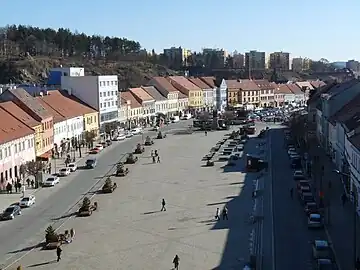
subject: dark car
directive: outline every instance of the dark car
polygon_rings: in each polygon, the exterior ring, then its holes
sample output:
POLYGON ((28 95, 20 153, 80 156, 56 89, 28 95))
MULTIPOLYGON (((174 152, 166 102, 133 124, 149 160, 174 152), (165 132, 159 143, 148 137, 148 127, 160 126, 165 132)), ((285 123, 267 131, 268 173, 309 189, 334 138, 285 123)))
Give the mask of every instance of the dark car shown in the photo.
POLYGON ((305 205, 304 210, 307 215, 312 214, 310 213, 315 213, 319 212, 319 209, 316 203, 317 202, 307 202, 305 205))
POLYGON ((313 194, 309 192, 304 192, 300 194, 300 198, 303 203, 305 204, 310 202, 314 202, 315 200, 313 194))
POLYGON ((86 160, 86 168, 91 169, 95 168, 97 164, 97 160, 94 158, 88 158, 90 159, 86 160))
POLYGON ((21 215, 21 210, 20 206, 16 205, 12 205, 5 209, 1 217, 2 220, 7 220, 14 219, 16 215, 21 215))
POLYGON ((106 145, 109 146, 113 143, 112 142, 109 138, 107 141, 106 139, 106 145))

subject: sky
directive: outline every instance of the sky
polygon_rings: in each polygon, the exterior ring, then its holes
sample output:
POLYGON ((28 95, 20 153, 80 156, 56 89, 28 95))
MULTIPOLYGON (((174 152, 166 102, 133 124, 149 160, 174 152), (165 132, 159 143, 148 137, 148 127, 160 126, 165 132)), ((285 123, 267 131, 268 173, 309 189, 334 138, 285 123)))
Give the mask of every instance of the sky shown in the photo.
POLYGON ((359 59, 360 43, 359 21, 360 5, 360 0, 251 0, 224 0, 220 1, 212 0, 184 0, 180 1, 150 0, 137 1, 111 0, 92 1, 78 0, 63 0, 59 1, 39 0, 28 1, 20 0, 2 0, 0 7, 1 12, 0 21, 0 26, 15 24, 21 24, 41 27, 64 28, 93 35, 125 37, 139 42, 147 50, 155 49, 156 52, 162 52, 163 48, 168 48, 174 46, 199 51, 203 48, 223 48, 230 52, 237 51, 242 53, 251 50, 264 51, 268 53, 275 51, 285 51, 290 53, 292 57, 307 57, 317 60, 324 57, 330 61, 346 61, 350 59, 359 59))

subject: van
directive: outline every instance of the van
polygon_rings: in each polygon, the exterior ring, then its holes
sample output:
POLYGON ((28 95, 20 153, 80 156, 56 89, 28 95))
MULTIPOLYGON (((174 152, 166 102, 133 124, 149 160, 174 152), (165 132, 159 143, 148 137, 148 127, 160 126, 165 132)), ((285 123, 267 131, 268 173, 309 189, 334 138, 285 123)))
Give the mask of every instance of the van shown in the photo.
POLYGON ((88 159, 87 159, 85 164, 86 168, 91 169, 95 168, 97 164, 97 159, 95 158, 90 158, 88 159))

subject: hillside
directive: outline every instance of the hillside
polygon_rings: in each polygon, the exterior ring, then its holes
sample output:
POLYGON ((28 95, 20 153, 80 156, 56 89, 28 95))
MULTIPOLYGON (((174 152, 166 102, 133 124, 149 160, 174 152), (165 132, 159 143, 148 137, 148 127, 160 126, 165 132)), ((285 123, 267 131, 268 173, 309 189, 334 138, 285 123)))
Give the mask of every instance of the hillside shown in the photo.
POLYGON ((8 59, 0 59, 0 84, 15 83, 45 83, 49 70, 53 67, 66 66, 81 67, 85 68, 86 75, 118 75, 121 88, 134 87, 144 84, 153 76, 163 76, 169 74, 176 74, 176 72, 160 65, 142 61, 116 61, 94 60, 82 59, 84 60, 79 60, 72 58, 36 57, 29 56, 25 57, 8 59))

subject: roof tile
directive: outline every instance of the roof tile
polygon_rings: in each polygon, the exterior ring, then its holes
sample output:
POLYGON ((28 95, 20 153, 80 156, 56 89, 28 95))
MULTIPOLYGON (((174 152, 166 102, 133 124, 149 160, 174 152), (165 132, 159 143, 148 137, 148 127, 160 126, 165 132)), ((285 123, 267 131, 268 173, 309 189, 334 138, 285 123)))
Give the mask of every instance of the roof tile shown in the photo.
POLYGON ((254 80, 254 81, 261 90, 266 90, 275 89, 274 85, 267 80, 263 79, 264 80, 254 80))
POLYGON ((23 110, 12 101, 9 101, 5 102, 1 102, 0 105, 1 108, 6 111, 14 117, 16 118, 23 123, 32 128, 41 124, 41 123, 32 117, 23 110))
POLYGON ((29 135, 34 134, 34 130, 25 124, 14 117, 4 109, 0 108, 1 121, 0 132, 0 145, 18 139, 22 138, 29 135))
POLYGON ((291 92, 295 94, 295 95, 298 94, 304 94, 304 93, 299 86, 295 84, 290 83, 288 84, 287 85, 291 92))
POLYGON ((131 105, 130 105, 132 109, 137 108, 139 108, 143 106, 141 105, 130 91, 123 91, 125 92, 121 92, 121 98, 126 101, 130 101, 131 103, 131 105))
POLYGON ((196 85, 189 80, 183 76, 171 76, 167 78, 170 80, 170 81, 178 84, 184 88, 189 91, 199 91, 202 89, 196 85))
POLYGON ((154 101, 154 98, 150 95, 143 89, 139 87, 140 88, 129 88, 129 91, 136 97, 134 98, 138 98, 139 102, 141 101, 141 103, 144 102, 150 101, 154 101))
POLYGON ((215 82, 216 81, 215 77, 200 77, 201 80, 211 87, 214 88, 216 87, 215 82))
POLYGON ((189 80, 191 82, 195 85, 203 90, 211 89, 214 88, 210 86, 199 78, 197 77, 190 77, 189 80))
POLYGON ((277 93, 288 94, 293 94, 293 93, 289 88, 287 84, 279 84, 277 90, 276 89, 277 93))
POLYGON ((244 91, 251 91, 260 90, 260 89, 256 83, 255 82, 255 81, 247 79, 243 79, 245 80, 240 80, 240 84, 241 84, 240 88, 244 91))
POLYGON ((155 101, 165 101, 168 99, 162 95, 156 88, 157 87, 151 86, 143 86, 142 88, 150 95, 151 95, 154 100, 155 98, 155 101))
MULTIPOLYGON (((178 91, 169 81, 169 80, 164 77, 153 77, 150 81, 150 86, 152 83, 152 81, 159 85, 161 87, 169 93, 174 92, 178 92, 178 91)), ((156 86, 158 85, 153 85, 156 86)))
POLYGON ((227 88, 230 89, 240 89, 241 87, 240 80, 226 80, 227 88))

